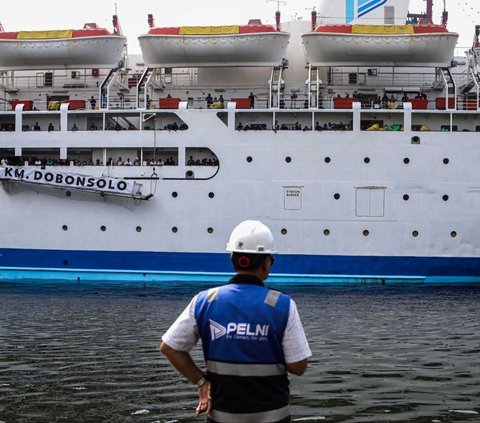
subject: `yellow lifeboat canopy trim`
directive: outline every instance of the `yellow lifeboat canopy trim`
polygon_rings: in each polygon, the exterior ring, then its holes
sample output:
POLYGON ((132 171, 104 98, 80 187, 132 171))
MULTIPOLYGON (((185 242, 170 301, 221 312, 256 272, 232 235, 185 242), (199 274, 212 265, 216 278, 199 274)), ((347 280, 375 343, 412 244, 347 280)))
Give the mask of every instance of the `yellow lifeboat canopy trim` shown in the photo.
POLYGON ((352 26, 352 33, 357 34, 414 34, 414 29, 413 25, 366 25, 356 24, 352 26))
POLYGON ((214 35, 235 34, 239 34, 240 30, 238 25, 231 25, 227 26, 181 26, 179 29, 179 35, 214 35))
POLYGON ((66 30, 56 30, 34 31, 20 31, 17 35, 17 39, 52 39, 69 38, 73 38, 73 30, 70 29, 66 30))

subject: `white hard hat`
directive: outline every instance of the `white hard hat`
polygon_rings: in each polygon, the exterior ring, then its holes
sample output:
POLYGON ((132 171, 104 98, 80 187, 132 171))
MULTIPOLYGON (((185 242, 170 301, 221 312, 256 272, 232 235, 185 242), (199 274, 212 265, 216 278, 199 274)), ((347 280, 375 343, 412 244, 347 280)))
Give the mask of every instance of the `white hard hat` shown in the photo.
POLYGON ((245 220, 235 227, 230 236, 230 238, 227 244, 226 251, 239 253, 262 254, 272 254, 276 253, 276 249, 272 233, 268 227, 258 220, 245 220))

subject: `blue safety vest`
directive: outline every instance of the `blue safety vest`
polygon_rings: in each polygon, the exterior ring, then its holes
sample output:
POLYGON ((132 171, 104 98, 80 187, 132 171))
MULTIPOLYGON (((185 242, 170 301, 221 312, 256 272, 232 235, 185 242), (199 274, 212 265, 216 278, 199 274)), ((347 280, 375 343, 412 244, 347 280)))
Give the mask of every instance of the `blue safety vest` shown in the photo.
POLYGON ((267 423, 279 422, 289 417, 289 387, 282 345, 283 336, 288 320, 290 304, 290 296, 266 288, 258 278, 248 275, 237 275, 226 285, 199 293, 195 303, 195 317, 200 333, 208 374, 212 387, 213 409, 209 420, 220 423, 236 423, 240 422, 267 423))

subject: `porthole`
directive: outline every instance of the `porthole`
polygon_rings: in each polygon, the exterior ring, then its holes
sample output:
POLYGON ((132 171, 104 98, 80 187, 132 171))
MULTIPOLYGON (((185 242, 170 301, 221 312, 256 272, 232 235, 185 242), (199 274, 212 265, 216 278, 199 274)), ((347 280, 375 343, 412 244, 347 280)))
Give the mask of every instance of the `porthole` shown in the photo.
POLYGON ((67 225, 63 225, 62 227, 63 231, 67 231, 68 230, 68 226, 67 225))
POLYGON ((65 260, 67 259, 63 260, 63 264, 64 266, 68 266, 69 264, 69 260, 65 260))
POLYGON ((286 163, 290 163, 292 160, 290 156, 287 156, 285 159, 286 163))
POLYGON ((417 230, 413 230, 415 231, 412 231, 412 237, 418 237, 419 234, 417 230))
POLYGON ((444 158, 443 161, 443 162, 445 165, 449 163, 449 159, 448 158, 444 158))
POLYGON ((101 231, 104 232, 106 231, 106 226, 102 225, 100 228, 101 231))
POLYGON ((191 170, 187 170, 187 172, 185 174, 186 179, 194 179, 194 175, 195 176, 193 171, 191 170))
POLYGON ((286 235, 288 231, 286 230, 288 229, 282 228, 281 230, 281 234, 284 235, 286 235))
POLYGON ((443 201, 448 201, 449 200, 449 196, 447 195, 443 195, 442 197, 443 201))
POLYGON ((451 237, 454 238, 457 236, 457 232, 456 231, 452 231, 450 234, 451 237))
POLYGON ((410 163, 410 159, 407 157, 406 156, 403 160, 404 164, 409 164, 410 163))
POLYGON ((246 159, 247 162, 250 163, 254 160, 253 159, 251 156, 248 156, 246 159))
POLYGON ((72 194, 71 191, 67 190, 66 192, 65 190, 65 196, 67 197, 71 197, 72 194))
POLYGON ((403 200, 406 201, 410 200, 409 199, 409 195, 408 194, 404 194, 403 196, 403 200))
POLYGON ((141 226, 137 226, 136 228, 136 232, 140 233, 142 231, 142 227, 141 226))
POLYGON ((207 230, 208 233, 211 234, 215 231, 214 230, 212 227, 209 227, 207 230))
POLYGON ((330 230, 329 229, 325 229, 323 232, 323 233, 325 236, 329 236, 330 234, 330 230))
POLYGON ((411 143, 414 144, 420 144, 420 140, 421 141, 419 136, 413 136, 411 139, 411 143))
POLYGON ((176 192, 172 192, 172 194, 171 194, 173 198, 177 198, 178 197, 178 193, 176 192))
POLYGON ((211 191, 208 195, 208 197, 212 199, 213 197, 214 199, 215 194, 212 192, 211 191))
POLYGON ((364 237, 369 236, 369 231, 368 230, 364 230, 363 232, 363 236, 366 236, 364 237))
POLYGON ((173 233, 177 233, 178 232, 178 228, 174 226, 175 227, 171 227, 173 228, 171 229, 173 233))
POLYGON ((365 157, 364 159, 364 163, 368 164, 369 162, 370 164, 370 158, 369 157, 365 157))
POLYGON ((340 194, 339 193, 335 193, 334 195, 334 199, 336 200, 340 199, 340 194))
POLYGON ((328 164, 329 163, 331 162, 331 158, 329 157, 325 157, 324 160, 324 162, 328 164))

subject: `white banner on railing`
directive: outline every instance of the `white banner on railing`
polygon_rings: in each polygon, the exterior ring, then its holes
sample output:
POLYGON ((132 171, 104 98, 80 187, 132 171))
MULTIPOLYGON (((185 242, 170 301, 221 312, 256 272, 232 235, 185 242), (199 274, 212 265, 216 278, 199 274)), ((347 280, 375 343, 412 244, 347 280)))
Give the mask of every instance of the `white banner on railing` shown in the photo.
POLYGON ((134 181, 127 181, 120 179, 108 177, 99 177, 61 172, 33 167, 2 166, 0 169, 0 180, 5 180, 21 182, 26 182, 34 184, 54 186, 66 189, 75 189, 120 194, 134 194, 134 181))

